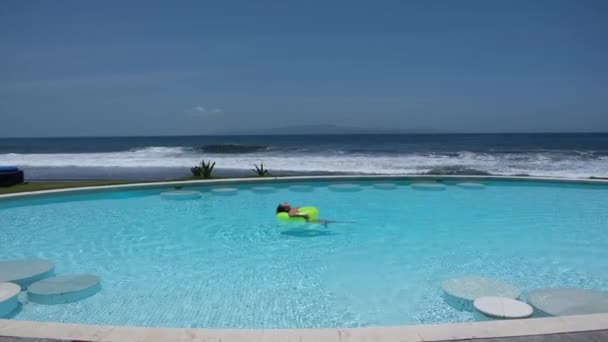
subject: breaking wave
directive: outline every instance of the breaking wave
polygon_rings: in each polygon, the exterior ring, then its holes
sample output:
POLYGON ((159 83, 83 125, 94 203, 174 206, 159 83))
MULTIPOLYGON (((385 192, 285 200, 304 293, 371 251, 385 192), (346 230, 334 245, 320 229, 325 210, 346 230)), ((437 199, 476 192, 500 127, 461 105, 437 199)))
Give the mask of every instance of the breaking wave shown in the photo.
POLYGON ((314 152, 305 149, 295 150, 277 150, 265 145, 206 145, 199 148, 154 146, 116 152, 74 153, 12 153, 0 154, 0 164, 26 167, 80 167, 131 168, 135 167, 158 168, 188 168, 203 159, 216 161, 218 169, 248 170, 255 164, 262 162, 271 170, 317 172, 376 174, 488 174, 503 175, 526 174, 534 176, 585 177, 595 176, 604 177, 608 176, 608 156, 606 152, 550 151, 516 152, 481 152, 463 151, 459 152, 373 153, 359 151, 354 153, 342 150, 329 150, 314 152))
POLYGON ((229 144, 224 144, 220 145, 207 145, 194 149, 199 150, 203 152, 212 153, 228 153, 232 154, 247 153, 251 153, 265 151, 269 150, 269 146, 263 145, 251 145, 229 144))

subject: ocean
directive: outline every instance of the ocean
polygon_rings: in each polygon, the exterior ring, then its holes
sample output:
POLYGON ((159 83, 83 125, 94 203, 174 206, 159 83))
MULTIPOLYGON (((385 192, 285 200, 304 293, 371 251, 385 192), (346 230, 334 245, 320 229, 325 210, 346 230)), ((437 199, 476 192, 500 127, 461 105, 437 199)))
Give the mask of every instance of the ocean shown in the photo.
POLYGON ((187 177, 191 166, 203 159, 216 162, 217 175, 223 176, 252 175, 252 165, 262 163, 275 175, 304 174, 476 174, 544 176, 585 178, 590 177, 608 177, 608 133, 584 134, 413 134, 391 135, 304 135, 278 136, 193 136, 62 138, 0 138, 0 165, 15 165, 24 169, 27 180, 133 179, 149 180, 187 177))

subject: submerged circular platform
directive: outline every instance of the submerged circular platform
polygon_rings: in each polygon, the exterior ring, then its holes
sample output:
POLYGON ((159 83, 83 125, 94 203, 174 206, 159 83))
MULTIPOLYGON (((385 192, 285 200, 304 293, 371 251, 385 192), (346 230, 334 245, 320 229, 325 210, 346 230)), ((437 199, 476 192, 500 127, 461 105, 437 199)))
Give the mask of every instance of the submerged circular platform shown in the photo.
POLYGON ((533 308, 526 303, 514 299, 502 297, 490 296, 486 296, 475 299, 473 305, 476 310, 484 316, 491 319, 517 319, 530 317, 533 313, 533 308))
POLYGON ((185 190, 176 190, 174 191, 170 191, 162 192, 161 195, 164 199, 180 200, 197 199, 201 197, 201 193, 199 191, 185 190))
POLYGON ((211 189, 211 192, 216 195, 228 195, 226 196, 236 195, 239 189, 227 187, 225 188, 215 188, 211 189))
POLYGON ((93 295, 101 289, 100 280, 97 276, 86 274, 76 274, 72 275, 62 275, 45 279, 30 285, 27 290, 29 301, 44 304, 60 304, 78 301, 93 295))
POLYGON ((397 189, 398 185, 393 183, 375 183, 377 184, 373 184, 373 186, 375 189, 384 190, 390 190, 397 189))
POLYGON ((444 185, 440 183, 422 182, 420 183, 412 183, 410 186, 414 189, 419 190, 423 190, 438 191, 445 190, 445 185, 444 185))
POLYGON ((332 184, 328 186, 329 189, 333 191, 344 192, 354 192, 361 191, 361 187, 360 186, 356 184, 344 183, 340 183, 336 184, 332 184))
POLYGON ((534 290, 529 293, 527 299, 528 303, 531 304, 540 315, 556 316, 600 313, 608 313, 608 291, 572 288, 548 288, 534 290))
POLYGON ((289 190, 297 192, 310 192, 314 191, 314 187, 313 187, 309 185, 293 185, 288 187, 289 190))
POLYGON ((16 284, 8 282, 3 282, 5 283, 0 283, 0 318, 4 318, 6 317, 16 310, 19 306, 18 296, 21 290, 20 286, 16 284))
POLYGON ((276 189, 275 187, 265 186, 255 186, 257 187, 252 187, 251 190, 252 191, 256 193, 272 193, 276 191, 276 189))
POLYGON ((485 185, 484 185, 480 183, 469 182, 465 182, 463 183, 457 183, 456 185, 461 188, 466 189, 480 190, 485 188, 485 185))
POLYGON ((45 259, 27 259, 23 260, 18 260, 0 261, 0 282, 10 282, 18 284, 24 289, 29 285, 39 280, 50 276, 53 274, 54 266, 53 262, 45 259))
POLYGON ((464 277, 446 280, 441 285, 444 292, 446 301, 452 306, 460 310, 473 311, 473 301, 479 298, 488 296, 515 299, 519 298, 521 292, 512 285, 502 281, 478 277, 464 277))

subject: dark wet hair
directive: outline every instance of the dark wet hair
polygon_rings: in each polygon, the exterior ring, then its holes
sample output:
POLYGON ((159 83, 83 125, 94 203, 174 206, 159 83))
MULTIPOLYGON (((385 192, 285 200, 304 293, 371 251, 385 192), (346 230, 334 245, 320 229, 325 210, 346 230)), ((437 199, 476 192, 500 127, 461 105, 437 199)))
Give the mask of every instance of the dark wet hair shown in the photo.
POLYGON ((288 211, 284 205, 283 204, 279 204, 276 210, 276 212, 277 214, 283 212, 288 212, 288 211))

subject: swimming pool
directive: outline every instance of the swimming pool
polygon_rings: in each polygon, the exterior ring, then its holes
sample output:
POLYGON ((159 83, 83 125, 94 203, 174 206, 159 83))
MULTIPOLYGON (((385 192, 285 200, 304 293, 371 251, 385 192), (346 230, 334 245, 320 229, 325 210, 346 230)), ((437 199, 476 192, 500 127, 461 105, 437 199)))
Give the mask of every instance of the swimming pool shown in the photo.
POLYGON ((49 258, 56 263, 56 273, 93 273, 102 279, 102 290, 94 296, 76 303, 57 305, 26 304, 13 319, 120 325, 183 327, 258 328, 354 327, 468 321, 473 320, 473 313, 455 310, 443 300, 440 283, 447 278, 470 275, 501 279, 526 291, 543 287, 571 287, 608 289, 608 250, 605 246, 608 236, 607 185, 483 180, 484 189, 461 188, 455 180, 445 180, 443 191, 416 190, 409 181, 393 179, 265 183, 184 187, 202 192, 201 198, 190 200, 169 200, 159 195, 168 188, 57 195, 51 197, 0 202, 0 260, 33 257, 49 258), (277 204, 282 201, 319 207, 321 218, 355 222, 314 227, 288 226, 277 223, 273 215, 277 204), (235 188, 236 192, 212 192, 216 187, 235 188), (397 187, 374 187, 375 183, 394 183, 397 187), (330 187, 335 183, 349 183, 355 186, 330 187), (260 186, 275 188, 253 190, 260 186))

